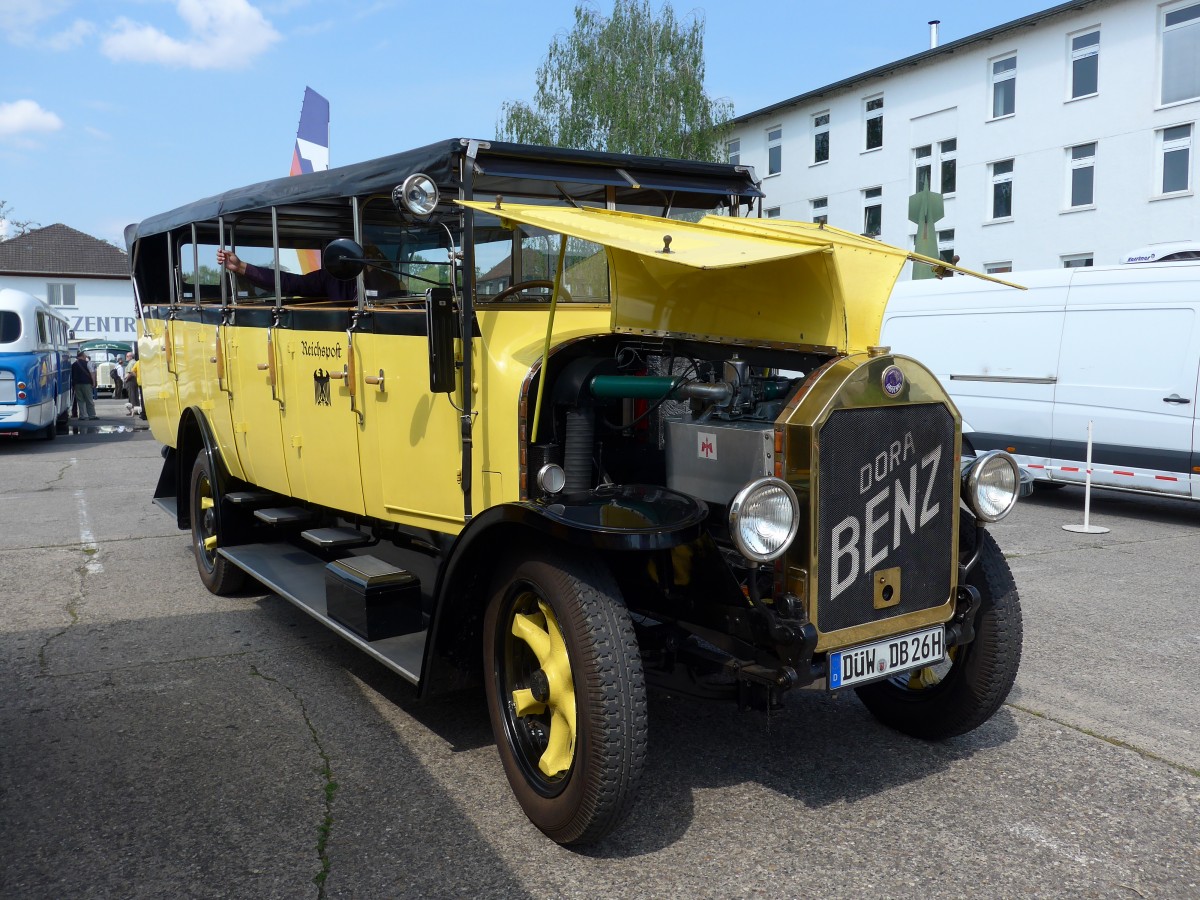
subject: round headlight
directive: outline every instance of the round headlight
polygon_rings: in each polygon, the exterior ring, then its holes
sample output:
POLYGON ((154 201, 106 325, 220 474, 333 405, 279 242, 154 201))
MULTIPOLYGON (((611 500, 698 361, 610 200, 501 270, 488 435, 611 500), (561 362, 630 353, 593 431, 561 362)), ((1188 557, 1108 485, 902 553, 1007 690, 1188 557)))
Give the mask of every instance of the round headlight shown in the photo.
POLYGON ((428 216, 433 213, 439 202, 439 190, 433 179, 422 173, 414 173, 406 178, 404 182, 393 193, 393 200, 403 205, 406 210, 416 216, 428 216))
POLYGON ((799 524, 799 505, 792 487, 779 478, 763 477, 748 484, 734 497, 729 509, 729 529, 733 540, 740 554, 755 562, 769 562, 783 554, 795 538, 799 524))
POLYGON ((963 497, 977 518, 985 522, 995 522, 1001 520, 1011 512, 1019 496, 1020 484, 1020 471, 1014 458, 1004 451, 995 450, 980 456, 969 468, 964 478, 963 497))

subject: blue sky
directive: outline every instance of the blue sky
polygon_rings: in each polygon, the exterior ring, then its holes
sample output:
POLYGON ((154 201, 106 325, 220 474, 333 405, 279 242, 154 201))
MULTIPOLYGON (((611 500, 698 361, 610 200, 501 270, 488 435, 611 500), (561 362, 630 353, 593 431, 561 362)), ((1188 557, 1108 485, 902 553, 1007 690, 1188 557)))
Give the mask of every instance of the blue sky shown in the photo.
MULTIPOLYGON (((353 163, 450 137, 493 138, 502 102, 533 96, 536 69, 554 35, 570 30, 574 0, 386 0, 338 3, 327 0, 0 0, 0 195, 13 219, 63 224, 121 244, 124 225, 223 190, 287 174, 305 85, 331 101, 331 166, 353 163)), ((943 44, 1056 4, 1049 0, 1012 0, 1002 6, 959 0, 846 0, 836 3, 807 0, 712 0, 696 5, 675 1, 676 14, 704 17, 708 94, 730 100, 742 114, 928 48, 928 19, 940 19, 943 44)), ((602 13, 611 10, 611 0, 593 0, 602 13)))

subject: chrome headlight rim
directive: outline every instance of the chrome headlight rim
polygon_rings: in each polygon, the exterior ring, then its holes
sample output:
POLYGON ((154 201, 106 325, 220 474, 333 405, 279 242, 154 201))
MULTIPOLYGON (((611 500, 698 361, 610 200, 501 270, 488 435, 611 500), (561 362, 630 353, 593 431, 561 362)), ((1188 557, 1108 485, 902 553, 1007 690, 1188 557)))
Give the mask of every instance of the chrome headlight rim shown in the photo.
POLYGON ((1020 494, 1021 477, 1020 468, 1014 457, 1002 450, 993 450, 984 453, 971 463, 963 479, 963 496, 968 506, 977 519, 990 524, 1000 521, 1010 514, 1015 506, 1020 494), (983 476, 987 470, 995 464, 1008 465, 1012 470, 1013 488, 1010 498, 999 512, 988 512, 978 498, 983 476))
POLYGON ((418 217, 427 217, 433 214, 440 201, 440 192, 435 180, 423 172, 416 172, 406 177, 400 186, 393 194, 393 199, 398 199, 408 213, 418 217), (423 202, 418 203, 416 196, 423 196, 423 202))
POLYGON ((738 552, 747 559, 755 563, 769 563, 781 557, 790 547, 798 533, 800 518, 800 506, 794 490, 785 480, 772 476, 764 476, 748 483, 736 494, 729 506, 728 521, 730 535, 738 552), (786 537, 774 552, 762 553, 749 546, 743 536, 741 530, 747 505, 764 489, 773 489, 781 491, 787 499, 791 510, 789 526, 786 537))

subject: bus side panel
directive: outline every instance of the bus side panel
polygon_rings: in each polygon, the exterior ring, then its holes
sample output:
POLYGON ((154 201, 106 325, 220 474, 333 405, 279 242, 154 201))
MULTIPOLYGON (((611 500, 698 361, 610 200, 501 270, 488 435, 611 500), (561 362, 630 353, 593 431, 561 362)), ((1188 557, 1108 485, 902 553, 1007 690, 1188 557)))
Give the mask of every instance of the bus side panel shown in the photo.
POLYGON ((292 495, 284 454, 280 406, 272 392, 270 363, 273 355, 276 367, 280 365, 277 341, 268 342, 268 333, 278 332, 265 327, 243 326, 226 326, 227 340, 226 373, 232 394, 231 413, 234 444, 246 481, 287 496, 292 495))
MULTIPOLYGON (((345 371, 348 357, 346 331, 305 331, 277 330, 279 389, 286 397, 285 407, 280 414, 284 457, 293 495, 332 508, 361 515, 364 511, 362 478, 359 465, 358 418, 352 408, 348 377, 335 378, 345 371)), ((359 393, 363 390, 361 371, 357 376, 359 393)))
POLYGON ((209 346, 212 352, 207 357, 205 382, 208 390, 211 406, 208 417, 218 444, 222 458, 229 474, 238 479, 247 480, 245 472, 242 468, 234 435, 231 394, 229 390, 227 336, 228 326, 207 326, 211 334, 209 346), (218 353, 223 354, 225 374, 218 377, 218 353))
POLYGON ((168 366, 168 348, 169 344, 168 323, 164 318, 147 317, 139 320, 138 362, 138 379, 141 390, 143 407, 155 439, 162 443, 173 448, 176 444, 180 410, 174 366, 168 366))
MULTIPOLYGON (((461 447, 459 414, 452 404, 460 396, 429 393, 428 343, 424 334, 355 334, 356 364, 364 421, 359 437, 363 486, 369 516, 455 534, 463 527, 464 501, 460 479, 461 447), (384 389, 364 383, 365 376, 378 376, 380 369, 384 372, 384 389)), ((423 312, 393 311, 374 315, 415 317, 423 322, 423 312)), ((491 413, 480 408, 480 416, 505 414, 509 411, 499 408, 491 413)), ((475 454, 475 471, 479 473, 479 454, 475 454)), ((476 423, 475 434, 487 432, 476 423)))

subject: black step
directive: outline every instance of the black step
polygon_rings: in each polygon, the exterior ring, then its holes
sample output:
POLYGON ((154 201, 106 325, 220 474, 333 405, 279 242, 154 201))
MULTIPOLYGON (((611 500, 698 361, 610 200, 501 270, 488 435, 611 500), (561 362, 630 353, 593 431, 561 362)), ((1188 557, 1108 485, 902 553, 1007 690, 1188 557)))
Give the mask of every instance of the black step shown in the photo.
POLYGON ((356 529, 343 527, 329 527, 305 530, 301 534, 302 538, 324 549, 343 549, 361 546, 370 542, 371 538, 356 529))
POLYGON ((239 506, 258 507, 264 507, 278 501, 278 495, 263 491, 251 490, 229 492, 223 496, 228 503, 239 506))
POLYGON ((254 513, 255 517, 269 524, 278 526, 283 525, 302 525, 313 521, 314 515, 308 508, 294 506, 287 507, 256 509, 254 513))

